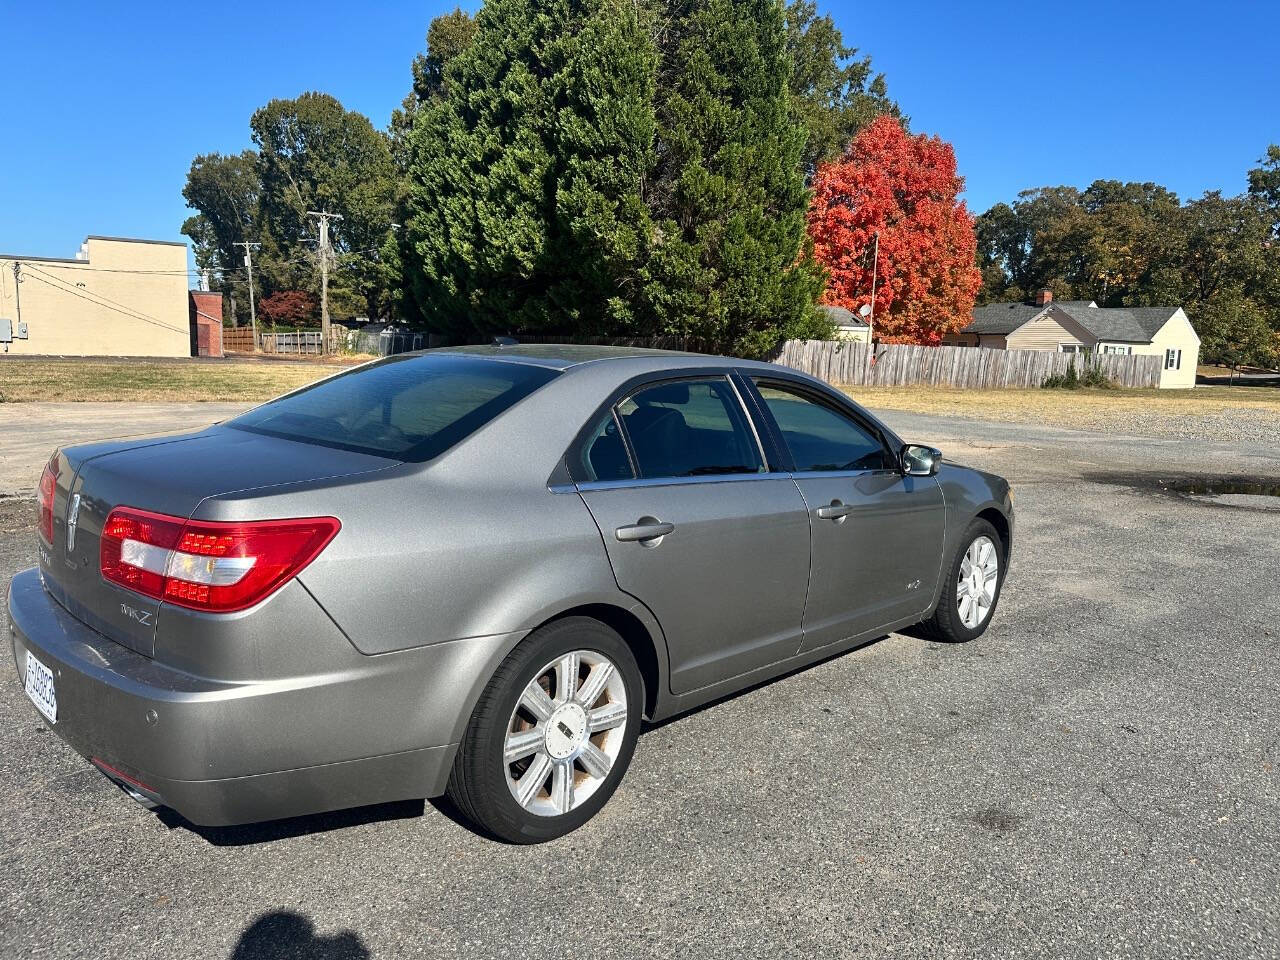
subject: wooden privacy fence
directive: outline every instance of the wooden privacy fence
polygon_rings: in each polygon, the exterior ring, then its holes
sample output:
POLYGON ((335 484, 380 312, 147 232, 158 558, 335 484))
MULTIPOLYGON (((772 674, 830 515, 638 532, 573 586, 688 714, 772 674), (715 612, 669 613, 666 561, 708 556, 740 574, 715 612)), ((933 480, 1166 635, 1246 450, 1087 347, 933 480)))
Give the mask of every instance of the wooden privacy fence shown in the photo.
POLYGON ((320 331, 300 331, 295 332, 261 333, 259 336, 260 350, 265 353, 306 354, 322 354, 322 335, 320 331))
POLYGON ((1065 374, 1073 360, 1078 374, 1094 364, 1117 385, 1127 387, 1158 387, 1163 357, 1151 355, 1075 355, 1048 351, 1006 350, 971 347, 892 345, 875 346, 875 363, 870 362, 872 346, 843 341, 786 341, 776 361, 835 384, 892 386, 924 384, 978 389, 1039 387, 1052 374, 1065 374))
POLYGON ((253 352, 255 348, 254 338, 252 329, 245 327, 224 327, 222 339, 224 351, 243 352, 253 352))
MULTIPOLYGON (((223 350, 247 353, 255 352, 282 354, 317 355, 321 353, 322 334, 318 331, 259 332, 256 343, 252 329, 245 327, 235 328, 223 327, 223 350)), ((367 333, 355 331, 348 332, 345 327, 335 325, 331 331, 330 353, 345 349, 382 356, 422 349, 428 346, 429 337, 426 333, 390 331, 367 333)))

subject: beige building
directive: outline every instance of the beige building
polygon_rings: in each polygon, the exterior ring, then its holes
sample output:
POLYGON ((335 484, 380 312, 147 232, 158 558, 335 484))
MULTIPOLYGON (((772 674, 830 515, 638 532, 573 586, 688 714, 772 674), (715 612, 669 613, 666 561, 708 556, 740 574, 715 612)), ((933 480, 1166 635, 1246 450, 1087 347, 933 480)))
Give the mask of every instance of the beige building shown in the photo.
POLYGON ((822 305, 818 308, 823 311, 831 321, 835 329, 835 339, 863 343, 870 343, 871 333, 869 324, 856 314, 844 307, 826 305, 822 305))
POLYGON ((0 342, 0 351, 28 355, 188 357, 191 353, 186 244, 181 243, 89 236, 73 259, 0 254, 0 341, 4 341, 7 322, 9 342, 0 342))
POLYGON ((1050 291, 1041 291, 1034 304, 998 303, 974 309, 974 320, 960 332, 943 338, 945 344, 1015 350, 1035 350, 1106 355, 1154 355, 1162 357, 1160 388, 1194 388, 1201 341, 1181 307, 1100 308, 1092 301, 1054 301, 1050 291))

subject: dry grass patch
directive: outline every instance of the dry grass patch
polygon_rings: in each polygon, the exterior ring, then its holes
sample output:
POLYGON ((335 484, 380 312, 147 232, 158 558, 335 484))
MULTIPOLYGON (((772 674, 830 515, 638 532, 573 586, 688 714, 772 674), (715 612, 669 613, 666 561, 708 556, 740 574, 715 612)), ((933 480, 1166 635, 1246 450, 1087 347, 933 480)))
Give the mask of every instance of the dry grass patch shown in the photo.
POLYGON ((1053 390, 1040 388, 1028 389, 974 390, 940 387, 913 386, 909 387, 844 387, 845 392, 863 405, 873 408, 1011 422, 1041 423, 1070 427, 1105 427, 1132 422, 1135 417, 1158 417, 1174 419, 1186 416, 1208 416, 1229 412, 1256 412, 1265 417, 1280 417, 1280 388, 1200 386, 1192 390, 1108 389, 1053 390))
POLYGON ((295 362, 168 360, 76 360, 0 357, 0 402, 115 401, 160 402, 260 402, 338 372, 334 364, 295 362))

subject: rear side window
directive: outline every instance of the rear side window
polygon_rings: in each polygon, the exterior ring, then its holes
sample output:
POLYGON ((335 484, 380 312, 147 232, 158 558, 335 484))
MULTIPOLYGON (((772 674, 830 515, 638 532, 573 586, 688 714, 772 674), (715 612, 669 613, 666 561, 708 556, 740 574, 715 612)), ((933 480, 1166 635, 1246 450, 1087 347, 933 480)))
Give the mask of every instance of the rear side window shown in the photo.
POLYGON ((557 375, 555 371, 536 366, 453 355, 401 355, 350 371, 266 404, 228 422, 228 426, 257 433, 408 461, 426 461, 441 454, 557 375))
POLYGON ((633 479, 634 475, 626 448, 614 411, 611 409, 596 426, 581 448, 581 460, 582 474, 588 481, 601 481, 633 479))
POLYGON ((726 378, 663 382, 640 390, 617 406, 618 416, 626 431, 640 476, 644 478, 681 477, 726 474, 756 473, 765 470, 759 451, 736 394, 726 378))
POLYGON ((757 383, 757 388, 766 406, 773 417, 794 459, 797 472, 844 471, 883 469, 892 465, 879 437, 849 417, 824 404, 812 400, 800 393, 767 383, 757 383))

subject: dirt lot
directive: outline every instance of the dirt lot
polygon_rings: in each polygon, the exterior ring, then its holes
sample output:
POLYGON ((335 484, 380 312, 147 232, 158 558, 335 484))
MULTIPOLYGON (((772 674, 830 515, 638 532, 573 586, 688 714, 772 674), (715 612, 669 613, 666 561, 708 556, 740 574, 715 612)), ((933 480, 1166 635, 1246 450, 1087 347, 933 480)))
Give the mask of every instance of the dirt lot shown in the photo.
MULTIPOLYGON (((1280 689, 1276 668, 1280 516, 1255 503, 1167 493, 1164 479, 1224 472, 1280 478, 1280 451, 1217 440, 1193 442, 889 412, 886 419, 907 438, 937 442, 951 458, 1006 474, 1016 487, 1017 529, 1011 575, 991 629, 978 642, 954 647, 899 634, 645 732, 620 792, 587 828, 547 846, 517 849, 478 839, 441 807, 402 804, 236 829, 200 830, 137 808, 49 731, 20 690, 7 650, 0 657, 0 956, 271 957, 775 957, 1280 958, 1280 689)), ((0 500, 0 583, 35 559, 30 503, 0 500)), ((393 721, 395 704, 376 704, 393 721)))

